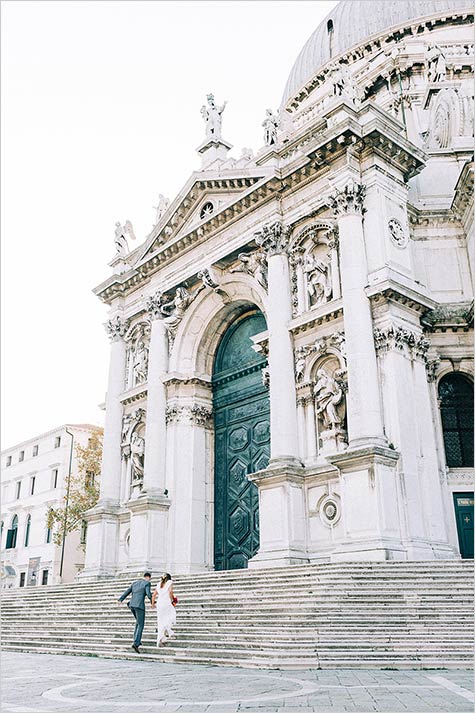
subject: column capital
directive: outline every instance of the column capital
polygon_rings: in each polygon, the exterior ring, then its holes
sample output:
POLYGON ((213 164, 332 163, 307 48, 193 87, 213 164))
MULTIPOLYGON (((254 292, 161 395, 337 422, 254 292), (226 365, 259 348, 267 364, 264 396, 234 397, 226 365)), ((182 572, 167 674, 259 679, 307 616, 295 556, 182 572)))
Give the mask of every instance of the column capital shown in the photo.
POLYGON ((129 326, 129 320, 123 319, 120 315, 116 315, 115 317, 111 319, 105 324, 105 328, 111 342, 115 342, 121 340, 124 336, 129 326))
POLYGON ((161 319, 165 316, 162 310, 162 306, 165 300, 163 293, 159 289, 145 299, 145 308, 149 314, 151 320, 161 319))
POLYGON ((351 214, 362 214, 364 210, 363 206, 366 192, 366 186, 351 180, 342 190, 338 189, 328 197, 328 203, 336 218, 351 214))
POLYGON ((256 242, 264 251, 268 258, 273 255, 288 254, 290 239, 290 227, 286 226, 280 221, 277 221, 272 224, 262 226, 264 227, 253 235, 256 242))

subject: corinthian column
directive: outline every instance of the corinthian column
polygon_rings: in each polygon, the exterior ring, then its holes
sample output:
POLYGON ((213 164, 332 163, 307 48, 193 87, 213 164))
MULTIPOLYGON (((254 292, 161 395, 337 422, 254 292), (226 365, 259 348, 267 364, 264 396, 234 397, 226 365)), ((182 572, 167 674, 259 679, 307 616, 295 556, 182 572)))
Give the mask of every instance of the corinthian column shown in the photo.
POLYGON ((143 493, 150 495, 164 495, 166 471, 165 466, 166 434, 166 391, 163 379, 168 369, 168 340, 161 310, 161 292, 148 297, 146 305, 152 323, 149 352, 148 369, 147 413, 146 422, 143 493))
POLYGON ((108 385, 106 397, 106 406, 100 488, 100 505, 118 505, 120 500, 121 468, 121 441, 123 408, 120 400, 120 396, 124 390, 126 351, 125 343, 123 338, 127 328, 128 324, 118 316, 106 323, 106 329, 111 341, 111 347, 108 385))
POLYGON ((369 300, 365 292, 367 281, 367 270, 362 216, 365 193, 365 186, 351 181, 343 190, 337 190, 330 198, 330 204, 338 221, 341 277, 349 387, 347 408, 349 439, 349 448, 365 445, 386 445, 386 440, 384 436, 382 412, 379 392, 376 356, 373 335, 372 317, 369 300))
POLYGON ((290 282, 288 253, 289 229, 277 222, 270 226, 266 226, 255 235, 256 242, 266 251, 268 266, 268 300, 267 321, 269 337, 270 405, 271 437, 271 454, 270 465, 282 463, 300 464, 297 428, 297 411, 292 338, 287 325, 292 318, 292 299, 290 282))

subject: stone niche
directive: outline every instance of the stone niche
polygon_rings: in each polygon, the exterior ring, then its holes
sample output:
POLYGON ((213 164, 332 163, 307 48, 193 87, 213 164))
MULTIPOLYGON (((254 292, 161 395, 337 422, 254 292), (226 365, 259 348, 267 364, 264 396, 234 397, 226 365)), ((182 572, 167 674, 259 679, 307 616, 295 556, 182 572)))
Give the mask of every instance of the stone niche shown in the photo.
POLYGON ((323 456, 332 453, 341 452, 347 448, 346 400, 347 382, 346 370, 336 355, 328 354, 317 360, 313 368, 312 381, 312 391, 315 402, 315 412, 318 453, 323 456))

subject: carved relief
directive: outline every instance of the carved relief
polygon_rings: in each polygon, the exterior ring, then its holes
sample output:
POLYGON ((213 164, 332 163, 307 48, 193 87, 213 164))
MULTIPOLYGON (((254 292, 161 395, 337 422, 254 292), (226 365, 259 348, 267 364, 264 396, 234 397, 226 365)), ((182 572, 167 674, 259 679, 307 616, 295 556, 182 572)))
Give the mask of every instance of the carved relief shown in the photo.
POLYGON ((105 326, 106 331, 111 341, 113 342, 118 340, 124 338, 126 332, 129 324, 128 320, 125 320, 118 315, 112 319, 107 322, 105 326))
POLYGON ((256 242, 264 251, 267 255, 269 257, 273 255, 287 253, 289 246, 290 229, 279 221, 277 221, 270 225, 266 225, 259 231, 254 234, 254 238, 256 242))
POLYGON ((182 406, 175 404, 167 406, 166 412, 166 419, 167 423, 178 423, 209 427, 211 424, 213 412, 212 408, 201 404, 186 405, 182 406))
POLYGON ((238 259, 240 260, 241 264, 231 269, 229 273, 242 272, 250 275, 255 278, 262 287, 267 290, 267 263, 265 254, 261 250, 257 250, 250 253, 238 253, 238 259))
POLYGON ((364 209, 364 202, 366 191, 366 187, 362 184, 352 181, 342 190, 336 190, 328 199, 330 207, 337 218, 347 214, 356 213, 362 213, 364 209))
POLYGON ((391 218, 388 222, 388 228, 391 240, 399 248, 403 248, 407 247, 409 241, 409 237, 407 231, 403 226, 399 220, 395 218, 391 218))
POLYGON ((432 104, 427 139, 427 147, 444 149, 452 147, 454 138, 461 137, 473 137, 473 98, 453 87, 445 87, 440 90, 432 104))
POLYGON ((429 340, 423 335, 415 333, 408 329, 398 326, 391 325, 390 327, 383 329, 374 329, 374 336, 375 346, 377 354, 383 353, 394 349, 407 354, 411 358, 420 358, 425 360, 430 344, 429 340))

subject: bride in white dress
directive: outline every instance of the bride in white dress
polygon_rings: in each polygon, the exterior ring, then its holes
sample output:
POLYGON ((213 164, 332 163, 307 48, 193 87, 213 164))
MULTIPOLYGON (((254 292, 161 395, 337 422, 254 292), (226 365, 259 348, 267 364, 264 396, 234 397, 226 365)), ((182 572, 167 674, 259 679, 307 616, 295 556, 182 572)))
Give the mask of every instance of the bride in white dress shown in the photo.
POLYGON ((162 577, 153 594, 152 601, 152 608, 154 608, 157 600, 157 647, 166 642, 166 637, 174 636, 173 627, 176 623, 176 611, 173 602, 174 598, 172 578, 170 574, 166 573, 162 577))

